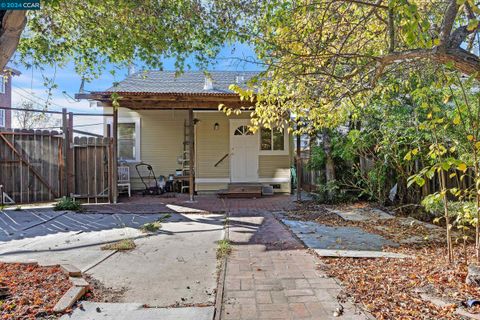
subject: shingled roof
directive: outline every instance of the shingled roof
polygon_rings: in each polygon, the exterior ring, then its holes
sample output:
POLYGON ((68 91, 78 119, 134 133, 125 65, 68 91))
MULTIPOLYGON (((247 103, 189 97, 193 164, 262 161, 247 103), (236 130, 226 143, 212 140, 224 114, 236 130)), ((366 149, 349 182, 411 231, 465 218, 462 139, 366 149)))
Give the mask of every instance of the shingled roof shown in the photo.
POLYGON ((106 93, 118 92, 119 93, 127 93, 135 95, 142 94, 191 94, 234 95, 235 93, 229 89, 229 85, 236 84, 240 86, 245 86, 246 82, 258 74, 258 72, 246 71, 239 72, 235 71, 210 71, 207 76, 204 72, 188 72, 178 75, 174 72, 168 71, 143 71, 132 74, 124 80, 104 91, 106 93), (206 77, 210 77, 212 81, 212 86, 206 85, 206 77))

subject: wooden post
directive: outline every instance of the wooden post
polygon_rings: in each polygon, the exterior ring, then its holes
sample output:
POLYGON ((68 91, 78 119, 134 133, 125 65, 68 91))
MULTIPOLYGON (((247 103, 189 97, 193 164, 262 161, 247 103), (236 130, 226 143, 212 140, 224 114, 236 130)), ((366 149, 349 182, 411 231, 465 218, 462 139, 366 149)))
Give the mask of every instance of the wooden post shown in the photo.
POLYGON ((189 187, 190 201, 194 201, 195 184, 194 175, 194 122, 193 109, 189 109, 188 112, 188 118, 189 140, 189 187))
POLYGON ((113 151, 113 144, 111 140, 112 134, 112 128, 111 124, 107 124, 107 129, 108 147, 107 145, 108 151, 108 199, 109 203, 113 203, 113 191, 111 186, 113 185, 113 173, 112 175, 113 169, 113 159, 112 155, 113 151))
MULTIPOLYGON (((297 170, 297 201, 301 201, 301 185, 302 175, 301 150, 301 137, 300 133, 297 133, 296 140, 296 155, 297 161, 296 166, 297 170)), ((298 125, 297 127, 297 131, 299 129, 298 125)))
POLYGON ((112 156, 112 185, 111 183, 112 195, 113 203, 117 203, 118 198, 117 189, 117 183, 118 177, 117 179, 118 169, 117 157, 118 141, 118 108, 114 107, 113 108, 113 124, 112 128, 113 132, 112 133, 113 137, 112 156))
POLYGON ((62 112, 62 120, 63 142, 63 146, 62 151, 63 159, 63 163, 62 182, 61 195, 66 196, 68 196, 68 172, 67 168, 68 158, 67 153, 68 155, 68 141, 69 143, 68 134, 68 118, 67 109, 63 107, 62 112))
POLYGON ((67 159, 66 167, 67 177, 67 192, 68 196, 72 196, 74 193, 74 165, 73 142, 73 114, 71 111, 68 115, 67 144, 67 155, 66 153, 67 159))

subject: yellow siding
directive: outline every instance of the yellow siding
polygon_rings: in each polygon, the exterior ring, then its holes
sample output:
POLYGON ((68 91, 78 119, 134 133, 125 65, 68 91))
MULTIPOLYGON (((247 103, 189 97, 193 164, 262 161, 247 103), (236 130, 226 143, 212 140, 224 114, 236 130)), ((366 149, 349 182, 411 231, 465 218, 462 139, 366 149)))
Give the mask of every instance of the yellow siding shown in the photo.
MULTIPOLYGON (((140 157, 141 161, 152 165, 156 176, 174 174, 176 169, 182 167, 177 162, 177 158, 182 155, 183 150, 184 122, 188 115, 186 111, 178 111, 164 110, 160 111, 150 110, 140 110, 135 116, 140 117, 141 144, 140 149, 140 157)), ((144 187, 139 178, 135 169, 135 163, 130 163, 130 168, 131 180, 133 189, 143 189, 144 187)), ((126 113, 120 113, 121 118, 126 113)))
MULTIPOLYGON (((151 164, 155 171, 156 176, 162 175, 166 176, 175 173, 175 169, 182 167, 177 162, 177 158, 183 153, 184 123, 188 116, 187 111, 156 110, 144 110, 133 112, 127 109, 121 109, 119 117, 124 119, 129 118, 140 118, 140 134, 141 144, 140 149, 141 161, 151 164)), ((228 188, 225 179, 230 179, 230 161, 229 156, 216 167, 214 166, 225 154, 230 153, 229 120, 233 118, 249 118, 249 113, 243 113, 238 116, 233 115, 228 118, 223 112, 195 112, 194 117, 199 120, 196 125, 195 131, 196 137, 196 177, 200 179, 224 179, 220 182, 213 180, 209 183, 197 183, 197 190, 201 192, 228 188), (215 123, 219 123, 219 130, 214 130, 215 123)), ((290 162, 291 155, 259 155, 259 179, 278 179, 290 177, 290 162)), ((140 189, 144 188, 135 170, 135 163, 130 163, 131 180, 133 189, 140 189)), ((289 183, 280 182, 281 189, 275 191, 289 192, 289 183)))
POLYGON ((290 178, 290 155, 259 155, 259 178, 290 178))
POLYGON ((203 183, 199 183, 197 184, 196 185, 196 190, 201 193, 209 193, 209 191, 216 191, 229 188, 227 183, 211 183, 207 184, 203 183))
POLYGON ((217 112, 201 112, 195 114, 195 118, 199 120, 196 126, 196 172, 197 178, 229 178, 230 162, 229 157, 225 158, 217 167, 213 166, 229 152, 229 123, 228 119, 223 113, 217 112), (215 123, 219 123, 218 130, 214 130, 215 123))

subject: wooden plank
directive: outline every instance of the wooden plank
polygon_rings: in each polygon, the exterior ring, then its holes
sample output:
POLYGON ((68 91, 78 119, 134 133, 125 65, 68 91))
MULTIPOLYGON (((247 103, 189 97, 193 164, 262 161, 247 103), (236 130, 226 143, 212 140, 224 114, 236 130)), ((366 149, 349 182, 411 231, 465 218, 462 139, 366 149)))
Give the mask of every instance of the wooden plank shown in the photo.
POLYGON ((188 119, 189 141, 189 195, 190 201, 194 201, 195 186, 195 182, 194 178, 195 174, 194 169, 195 151, 194 144, 194 116, 193 111, 191 108, 188 112, 188 119))
MULTIPOLYGON (((297 191, 296 189, 297 195, 297 201, 301 201, 301 186, 302 176, 301 147, 301 135, 297 133, 296 138, 296 165, 297 173, 296 171, 297 181, 297 191)), ((297 126, 297 131, 299 128, 297 124, 297 126)))
POLYGON ((67 161, 66 163, 67 179, 67 194, 70 196, 74 191, 74 174, 73 161, 74 163, 73 154, 73 150, 72 146, 73 142, 73 113, 70 112, 68 115, 67 126, 67 134, 65 138, 66 142, 66 147, 67 153, 66 157, 67 161))
POLYGON ((112 152, 111 158, 112 164, 112 183, 110 186, 111 190, 112 188, 112 193, 113 203, 117 203, 118 192, 117 191, 117 183, 118 179, 117 174, 118 174, 117 170, 118 166, 117 160, 118 150, 118 108, 114 108, 113 124, 112 131, 113 135, 112 152))
POLYGON ((113 203, 113 190, 112 192, 113 176, 112 172, 113 170, 113 160, 112 162, 113 154, 112 148, 113 144, 113 141, 110 136, 111 134, 111 129, 110 125, 107 125, 107 132, 109 141, 110 141, 107 152, 108 152, 107 166, 108 182, 108 198, 110 203, 113 203))

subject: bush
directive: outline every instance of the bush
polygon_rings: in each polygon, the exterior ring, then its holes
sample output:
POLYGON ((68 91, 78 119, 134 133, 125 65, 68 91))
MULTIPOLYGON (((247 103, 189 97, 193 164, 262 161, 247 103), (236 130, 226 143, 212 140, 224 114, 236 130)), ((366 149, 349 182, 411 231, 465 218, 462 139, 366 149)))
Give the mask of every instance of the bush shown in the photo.
POLYGON ((319 184, 317 190, 315 194, 319 202, 328 204, 332 204, 345 203, 353 201, 355 197, 353 195, 349 194, 347 190, 341 186, 339 181, 334 180, 326 183, 319 184))
POLYGON ((68 197, 64 197, 56 203, 54 207, 54 210, 59 211, 63 210, 74 211, 79 211, 82 209, 80 203, 75 201, 74 199, 68 197))

